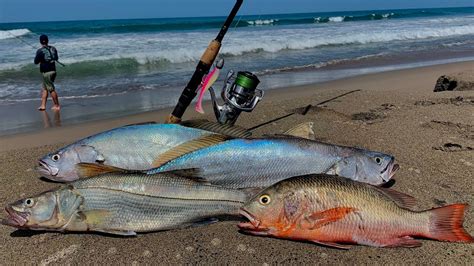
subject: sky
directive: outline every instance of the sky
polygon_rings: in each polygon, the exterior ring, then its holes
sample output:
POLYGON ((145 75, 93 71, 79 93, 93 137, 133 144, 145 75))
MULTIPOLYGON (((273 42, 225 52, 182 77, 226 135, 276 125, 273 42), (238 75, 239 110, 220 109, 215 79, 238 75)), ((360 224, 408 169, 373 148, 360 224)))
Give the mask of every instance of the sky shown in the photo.
MULTIPOLYGON (((104 19, 135 18, 187 17, 212 16, 226 16, 236 1, 231 0, 0 0, 0 22, 54 21, 61 20, 81 20, 104 19)), ((239 13, 244 15, 261 14, 318 12, 363 10, 444 7, 474 6, 474 0, 245 0, 239 13)))

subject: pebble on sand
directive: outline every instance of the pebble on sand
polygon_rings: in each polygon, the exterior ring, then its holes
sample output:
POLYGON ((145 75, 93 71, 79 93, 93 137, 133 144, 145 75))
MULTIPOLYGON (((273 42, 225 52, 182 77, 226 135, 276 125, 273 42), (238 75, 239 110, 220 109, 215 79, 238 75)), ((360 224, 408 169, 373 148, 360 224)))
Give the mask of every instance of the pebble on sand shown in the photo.
POLYGON ((240 251, 246 251, 247 249, 246 245, 242 244, 240 244, 237 246, 237 250, 240 251))
POLYGON ((222 242, 220 239, 216 238, 214 238, 213 240, 212 238, 211 244, 215 246, 219 246, 222 242))
POLYGON ((110 255, 116 254, 117 252, 117 248, 113 247, 109 248, 107 253, 110 255))

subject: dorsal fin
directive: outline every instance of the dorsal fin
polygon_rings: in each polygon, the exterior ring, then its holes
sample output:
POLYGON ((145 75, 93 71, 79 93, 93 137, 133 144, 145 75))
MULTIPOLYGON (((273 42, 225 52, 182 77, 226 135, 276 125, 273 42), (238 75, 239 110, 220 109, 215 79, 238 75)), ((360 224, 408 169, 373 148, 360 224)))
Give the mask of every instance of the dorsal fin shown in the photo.
POLYGON ((307 122, 299 124, 285 132, 284 135, 288 135, 298 137, 314 140, 315 138, 315 134, 313 128, 315 123, 311 122, 307 122))
POLYGON ((208 131, 215 133, 229 136, 237 138, 246 138, 250 137, 252 133, 248 130, 242 127, 233 125, 227 125, 209 121, 207 120, 190 120, 181 122, 182 126, 196 128, 208 131))
POLYGON ((372 186, 382 193, 391 199, 399 206, 406 209, 413 210, 417 203, 415 198, 411 196, 406 194, 392 189, 374 186, 372 186))
POLYGON ((212 135, 207 135, 184 143, 177 146, 159 155, 154 161, 152 165, 153 168, 157 168, 168 162, 181 156, 188 153, 207 147, 211 146, 229 139, 231 139, 231 137, 225 135, 215 134, 210 134, 212 135))
POLYGON ((78 163, 75 167, 80 178, 87 178, 107 173, 144 173, 143 171, 135 170, 128 170, 112 166, 94 163, 78 163))

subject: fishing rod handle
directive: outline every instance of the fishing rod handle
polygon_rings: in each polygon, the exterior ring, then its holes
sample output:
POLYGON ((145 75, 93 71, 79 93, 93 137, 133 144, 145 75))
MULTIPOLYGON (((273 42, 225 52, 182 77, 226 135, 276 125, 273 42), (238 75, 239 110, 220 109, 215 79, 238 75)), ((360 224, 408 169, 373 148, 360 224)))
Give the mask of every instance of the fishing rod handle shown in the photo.
POLYGON ((168 117, 165 122, 168 123, 179 123, 185 111, 197 94, 198 88, 202 81, 203 77, 207 74, 211 67, 220 49, 222 40, 239 9, 244 0, 237 0, 237 1, 230 13, 216 38, 209 45, 203 54, 198 64, 194 73, 181 95, 176 106, 173 111, 168 117))

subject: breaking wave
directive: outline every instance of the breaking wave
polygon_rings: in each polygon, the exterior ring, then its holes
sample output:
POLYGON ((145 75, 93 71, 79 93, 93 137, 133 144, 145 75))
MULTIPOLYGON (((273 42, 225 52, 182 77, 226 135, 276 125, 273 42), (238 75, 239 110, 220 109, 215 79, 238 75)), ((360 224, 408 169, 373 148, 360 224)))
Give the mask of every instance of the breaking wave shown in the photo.
POLYGON ((10 30, 0 30, 0 40, 14 38, 25 35, 29 34, 32 32, 28 29, 14 29, 10 30))

